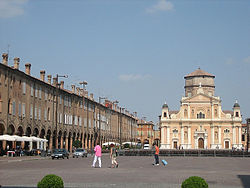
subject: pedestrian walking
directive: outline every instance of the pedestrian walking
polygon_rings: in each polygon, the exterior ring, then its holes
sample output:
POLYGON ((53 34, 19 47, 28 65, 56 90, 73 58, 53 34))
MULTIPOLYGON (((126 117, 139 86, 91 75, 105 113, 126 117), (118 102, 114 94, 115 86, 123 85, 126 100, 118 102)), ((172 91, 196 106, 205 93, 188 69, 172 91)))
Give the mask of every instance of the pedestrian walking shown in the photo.
POLYGON ((154 165, 158 166, 159 164, 159 147, 154 143, 153 145, 155 149, 155 154, 154 155, 155 159, 155 163, 152 165, 154 165))
POLYGON ((110 153, 111 163, 111 168, 118 168, 118 164, 116 160, 116 152, 117 152, 115 147, 113 145, 110 149, 110 153))
POLYGON ((101 162, 102 150, 100 145, 99 144, 98 142, 94 149, 95 153, 94 159, 93 162, 92 167, 95 167, 95 164, 98 159, 99 164, 99 168, 101 168, 101 162))

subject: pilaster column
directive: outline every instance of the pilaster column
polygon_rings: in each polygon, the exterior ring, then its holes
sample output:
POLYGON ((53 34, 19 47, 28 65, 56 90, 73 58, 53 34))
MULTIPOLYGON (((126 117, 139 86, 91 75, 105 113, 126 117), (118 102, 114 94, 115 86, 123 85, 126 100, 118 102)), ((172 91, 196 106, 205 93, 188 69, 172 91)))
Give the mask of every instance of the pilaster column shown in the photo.
POLYGON ((221 126, 219 126, 219 143, 221 146, 221 126))
POLYGON ((191 126, 189 126, 188 129, 188 148, 191 147, 191 126))
POLYGON ((239 125, 238 130, 238 135, 239 133, 238 138, 239 138, 238 143, 240 147, 241 145, 241 127, 239 125))
POLYGON ((37 148, 35 149, 40 149, 40 143, 41 142, 37 141, 37 148))
POLYGON ((212 104, 211 109, 212 113, 211 111, 211 118, 214 119, 214 105, 212 104))
MULTIPOLYGON (((162 144, 166 144, 166 140, 165 142, 166 138, 167 135, 165 135, 165 127, 161 127, 161 142, 162 144)), ((141 140, 141 142, 142 142, 142 141, 141 140)))
POLYGON ((221 113, 222 109, 221 111, 221 106, 220 104, 218 110, 218 114, 219 120, 221 117, 221 113))
POLYGON ((214 143, 214 126, 212 124, 211 129, 211 141, 213 145, 214 143))
POLYGON ((236 128, 233 124, 233 145, 236 144, 236 128))
POLYGON ((188 103, 188 119, 190 119, 191 115, 190 103, 189 105, 188 103))
POLYGON ((66 137, 65 140, 65 148, 68 152, 68 137, 66 137))
POLYGON ((181 145, 184 144, 184 128, 185 127, 181 126, 181 145))
POLYGON ((167 144, 170 144, 170 129, 169 125, 166 129, 167 137, 167 144))

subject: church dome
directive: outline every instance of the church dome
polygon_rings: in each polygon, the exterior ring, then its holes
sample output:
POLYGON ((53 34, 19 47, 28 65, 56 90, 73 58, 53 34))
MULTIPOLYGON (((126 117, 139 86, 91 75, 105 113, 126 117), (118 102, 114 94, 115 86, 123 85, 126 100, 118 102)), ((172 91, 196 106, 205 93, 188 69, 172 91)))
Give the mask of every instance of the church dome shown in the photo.
POLYGON ((232 107, 236 108, 234 107, 239 107, 241 106, 237 103, 239 102, 235 102, 234 106, 232 107))
POLYGON ((165 102, 165 104, 163 104, 162 108, 168 108, 168 106, 165 102))
POLYGON ((205 72, 205 71, 200 69, 199 67, 198 69, 191 73, 185 76, 185 78, 192 77, 197 77, 201 76, 212 77, 214 78, 215 76, 209 73, 205 72))

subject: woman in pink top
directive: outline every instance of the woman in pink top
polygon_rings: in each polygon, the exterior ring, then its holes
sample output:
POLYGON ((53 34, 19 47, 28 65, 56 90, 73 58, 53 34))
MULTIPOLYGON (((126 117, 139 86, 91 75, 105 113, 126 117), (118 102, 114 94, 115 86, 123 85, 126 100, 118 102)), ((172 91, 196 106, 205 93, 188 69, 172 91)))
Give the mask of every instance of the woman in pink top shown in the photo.
POLYGON ((100 145, 99 144, 98 142, 94 149, 95 153, 94 160, 92 166, 93 167, 95 167, 95 164, 98 158, 99 165, 99 168, 101 168, 101 160, 102 150, 100 145))

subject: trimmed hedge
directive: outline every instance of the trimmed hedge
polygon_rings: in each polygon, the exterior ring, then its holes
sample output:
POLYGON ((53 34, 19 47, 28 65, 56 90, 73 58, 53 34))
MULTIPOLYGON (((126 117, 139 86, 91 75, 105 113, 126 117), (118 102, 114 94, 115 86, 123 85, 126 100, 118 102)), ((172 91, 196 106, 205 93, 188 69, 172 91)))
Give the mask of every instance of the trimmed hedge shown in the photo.
POLYGON ((45 176, 44 177, 39 183, 38 181, 37 187, 40 188, 64 188, 64 183, 61 177, 57 176, 53 174, 49 174, 45 176))
POLYGON ((192 176, 182 182, 181 188, 208 188, 208 184, 207 183, 203 178, 196 176, 192 176))

